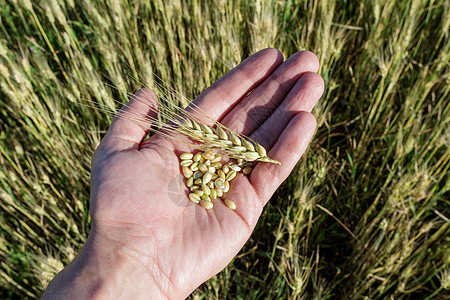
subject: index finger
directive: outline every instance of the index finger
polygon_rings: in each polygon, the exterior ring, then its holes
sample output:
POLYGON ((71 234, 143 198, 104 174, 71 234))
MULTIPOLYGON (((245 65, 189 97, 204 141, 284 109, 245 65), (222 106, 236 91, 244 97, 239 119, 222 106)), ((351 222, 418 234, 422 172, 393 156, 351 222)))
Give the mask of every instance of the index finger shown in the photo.
POLYGON ((200 94, 186 110, 201 122, 211 125, 211 121, 204 114, 215 120, 219 121, 243 98, 261 82, 271 74, 283 61, 283 57, 280 51, 272 48, 268 48, 255 53, 214 83, 213 85, 200 94))

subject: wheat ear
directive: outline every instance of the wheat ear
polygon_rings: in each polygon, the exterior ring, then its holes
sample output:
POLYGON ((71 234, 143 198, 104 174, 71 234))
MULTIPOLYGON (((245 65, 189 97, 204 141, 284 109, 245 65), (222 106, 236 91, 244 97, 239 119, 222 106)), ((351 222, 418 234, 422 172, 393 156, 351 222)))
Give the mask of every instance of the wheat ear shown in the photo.
POLYGON ((179 124, 179 131, 192 139, 202 143, 204 148, 214 148, 222 151, 232 158, 239 159, 249 162, 258 161, 279 164, 281 163, 268 157, 266 149, 258 143, 243 135, 236 134, 220 123, 216 122, 214 127, 206 125, 195 120, 185 112, 182 120, 179 124))

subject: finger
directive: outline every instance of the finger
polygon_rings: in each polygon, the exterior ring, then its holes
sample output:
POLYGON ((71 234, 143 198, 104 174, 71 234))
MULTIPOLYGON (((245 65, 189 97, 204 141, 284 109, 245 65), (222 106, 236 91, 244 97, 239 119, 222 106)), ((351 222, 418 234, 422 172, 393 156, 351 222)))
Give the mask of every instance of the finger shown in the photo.
POLYGON ((237 103, 250 91, 255 88, 258 84, 271 74, 283 61, 283 56, 278 50, 269 48, 260 51, 246 59, 240 64, 217 81, 194 100, 194 105, 191 105, 186 109, 202 122, 211 124, 211 120, 205 119, 204 113, 215 120, 219 120, 237 103), (200 109, 196 111, 196 106, 200 109))
POLYGON ((319 62, 316 56, 312 52, 306 51, 301 51, 293 55, 283 63, 262 83, 247 97, 240 102, 224 119, 222 123, 233 131, 248 135, 259 127, 277 108, 283 101, 297 81, 304 74, 308 72, 317 72, 319 68, 319 62))
POLYGON ((278 187, 288 176, 305 151, 316 129, 316 120, 314 116, 307 112, 300 112, 291 120, 273 147, 269 152, 269 157, 280 161, 282 165, 278 165, 267 163, 259 163, 250 175, 249 179, 264 206, 278 187))
POLYGON ((322 95, 324 90, 324 82, 321 76, 315 73, 305 73, 297 82, 286 97, 286 98, 282 103, 265 122, 250 135, 253 140, 257 141, 265 147, 265 148, 270 149, 293 117, 301 111, 311 112, 317 102, 322 95))
POLYGON ((101 143, 97 152, 101 154, 106 154, 113 151, 134 150, 139 149, 139 145, 149 132, 153 122, 151 121, 157 116, 158 102, 154 93, 150 89, 144 88, 139 90, 125 106, 118 112, 116 117, 113 120, 107 133, 101 143))

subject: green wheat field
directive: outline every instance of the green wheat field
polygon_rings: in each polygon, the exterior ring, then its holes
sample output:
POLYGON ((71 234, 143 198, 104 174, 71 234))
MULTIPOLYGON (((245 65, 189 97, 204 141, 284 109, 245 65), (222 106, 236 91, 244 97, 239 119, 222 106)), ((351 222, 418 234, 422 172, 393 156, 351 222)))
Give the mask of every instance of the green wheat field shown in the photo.
MULTIPOLYGON (((198 288, 190 297, 198 299, 450 299, 450 100, 450 48, 449 44, 450 2, 443 0, 400 1, 380 0, 267 1, 263 0, 208 1, 70 0, 0 0, 0 298, 38 298, 53 276, 73 259, 85 240, 90 229, 89 206, 90 158, 108 127, 112 117, 98 108, 117 109, 133 93, 144 85, 152 87, 158 78, 191 100, 250 54, 267 47, 279 48, 287 57, 300 50, 312 50, 319 58, 326 91, 313 112, 318 119, 318 129, 307 152, 291 175, 275 194, 265 209, 253 235, 235 259, 220 273, 198 288), (85 103, 99 103, 96 109, 85 103)), ((168 93, 174 105, 187 106, 168 93)))

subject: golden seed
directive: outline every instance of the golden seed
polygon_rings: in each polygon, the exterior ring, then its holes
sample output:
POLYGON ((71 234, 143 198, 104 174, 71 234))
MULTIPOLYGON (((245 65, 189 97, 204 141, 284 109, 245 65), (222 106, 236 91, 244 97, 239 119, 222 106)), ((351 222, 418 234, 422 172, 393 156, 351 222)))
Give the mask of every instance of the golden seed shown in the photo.
POLYGON ((222 155, 218 154, 216 156, 212 161, 214 163, 220 162, 222 158, 222 155))
POLYGON ((236 205, 233 201, 229 199, 225 199, 225 203, 229 209, 230 208, 231 210, 235 210, 236 209, 236 205))
POLYGON ((193 161, 198 162, 199 162, 202 157, 201 153, 199 152, 196 154, 195 155, 193 158, 193 161))
POLYGON ((246 167, 241 171, 246 175, 248 175, 252 172, 252 168, 250 167, 246 167))
POLYGON ((199 189, 194 192, 194 193, 200 197, 203 196, 203 190, 199 189))
POLYGON ((204 162, 205 166, 210 167, 211 165, 211 161, 209 160, 207 160, 204 162))
POLYGON ((237 161, 238 164, 242 164, 244 161, 242 158, 238 158, 237 161))
POLYGON ((207 195, 202 195, 201 198, 202 200, 211 202, 211 198, 207 195))
POLYGON ((207 172, 203 175, 202 180, 203 184, 206 184, 211 181, 212 177, 212 173, 211 172, 207 172))
POLYGON ((225 179, 226 177, 225 173, 221 170, 218 170, 217 173, 220 178, 225 179))
POLYGON ((255 151, 255 149, 253 145, 254 144, 252 144, 248 141, 245 139, 240 139, 242 140, 242 144, 247 150, 251 151, 255 151))
POLYGON ((217 180, 216 179, 220 177, 216 174, 214 172, 211 179, 211 181, 217 180))
POLYGON ((235 170, 233 170, 229 172, 226 176, 226 181, 230 181, 234 179, 236 177, 237 173, 235 170))
POLYGON ((201 185, 202 184, 202 180, 203 179, 199 178, 195 180, 194 183, 196 185, 201 185))
POLYGON ((213 152, 209 151, 210 152, 205 152, 201 155, 207 160, 211 160, 215 158, 215 156, 213 152))
POLYGON ((191 187, 193 184, 193 177, 191 177, 187 179, 186 184, 187 187, 191 187))
POLYGON ((226 193, 230 190, 230 185, 229 181, 225 181, 224 186, 223 192, 226 193))
POLYGON ((193 162, 191 166, 190 167, 191 170, 194 171, 194 172, 198 170, 198 162, 193 162))
POLYGON ((205 159, 203 157, 202 155, 199 161, 199 163, 204 163, 205 161, 205 159))
POLYGON ((198 169, 202 172, 204 173, 208 171, 208 168, 205 164, 201 163, 200 162, 198 169))
POLYGON ((216 162, 211 165, 211 166, 216 169, 221 169, 222 167, 222 163, 218 162, 216 162))
POLYGON ((210 168, 209 166, 209 172, 214 173, 215 173, 216 169, 217 168, 215 168, 211 166, 210 168))
POLYGON ((204 209, 209 209, 213 208, 213 203, 210 201, 208 201, 202 200, 200 203, 202 207, 206 208, 204 209))
MULTIPOLYGON (((229 136, 231 141, 234 145, 239 146, 241 145, 241 141, 237 136, 230 132, 229 136)), ((244 148, 245 150, 245 147, 244 148)))
POLYGON ((180 159, 183 160, 188 160, 192 159, 194 155, 191 153, 184 153, 180 155, 180 159))
POLYGON ((223 195, 223 190, 221 189, 216 188, 215 190, 217 194, 217 197, 222 197, 223 195))
POLYGON ((222 168, 222 170, 226 175, 228 173, 230 169, 228 165, 224 165, 222 168))
POLYGON ((243 154, 248 161, 253 161, 259 158, 260 156, 257 152, 253 151, 251 151, 247 152, 243 153, 243 154))
POLYGON ((188 167, 184 166, 182 168, 182 172, 186 179, 187 178, 188 178, 192 176, 193 174, 193 173, 188 167))
POLYGON ((265 156, 267 155, 266 151, 267 150, 258 143, 255 143, 255 149, 258 153, 261 156, 265 156))
POLYGON ((194 162, 191 160, 184 160, 182 161, 181 161, 180 165, 183 166, 189 166, 194 162))
POLYGON ((211 192, 210 188, 206 185, 202 185, 202 189, 204 194, 209 196, 211 193, 211 192))
POLYGON ((195 185, 194 185, 190 187, 191 192, 194 192, 200 188, 199 186, 195 185))
POLYGON ((217 199, 217 193, 215 189, 213 188, 211 189, 210 190, 210 195, 211 199, 217 199))
POLYGON ((189 194, 189 198, 192 202, 197 203, 201 202, 200 201, 200 197, 196 194, 194 193, 190 193, 192 194, 189 194))
POLYGON ((215 187, 219 189, 222 189, 223 191, 224 185, 224 180, 220 178, 219 178, 215 180, 215 187))
POLYGON ((194 180, 200 178, 200 177, 204 175, 203 174, 201 171, 197 171, 193 174, 194 180))
POLYGON ((229 168, 237 172, 241 171, 241 167, 240 167, 237 165, 232 165, 228 166, 231 167, 229 168))

